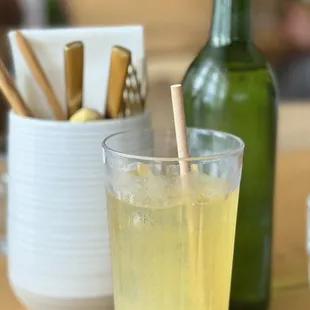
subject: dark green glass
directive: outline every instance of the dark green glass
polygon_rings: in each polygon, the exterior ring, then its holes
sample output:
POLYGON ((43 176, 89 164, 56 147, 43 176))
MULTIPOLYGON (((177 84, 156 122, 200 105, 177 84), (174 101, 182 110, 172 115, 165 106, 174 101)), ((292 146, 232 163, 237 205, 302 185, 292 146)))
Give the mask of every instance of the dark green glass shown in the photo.
POLYGON ((66 25, 66 23, 65 12, 63 12, 59 2, 59 0, 49 0, 46 2, 47 8, 47 22, 49 26, 57 27, 60 26, 66 25))
POLYGON ((253 42, 251 36, 251 23, 250 4, 249 0, 214 0, 212 23, 209 41, 201 50, 188 69, 183 80, 184 101, 187 126, 194 127, 210 128, 230 132, 239 136, 245 141, 245 147, 244 166, 240 191, 231 291, 230 310, 266 310, 269 301, 271 263, 271 250, 274 184, 277 117, 277 94, 273 76, 265 59, 253 42))

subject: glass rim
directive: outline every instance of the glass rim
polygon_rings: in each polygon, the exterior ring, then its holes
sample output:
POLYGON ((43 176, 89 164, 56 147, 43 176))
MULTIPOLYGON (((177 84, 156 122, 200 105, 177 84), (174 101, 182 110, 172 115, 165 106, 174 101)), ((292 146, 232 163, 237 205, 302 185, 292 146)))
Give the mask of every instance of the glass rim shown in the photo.
MULTIPOLYGON (((132 130, 123 131, 112 134, 105 138, 101 144, 104 153, 107 151, 112 154, 123 158, 130 159, 134 159, 138 161, 142 161, 173 162, 190 162, 206 160, 211 160, 224 158, 236 155, 243 153, 245 145, 242 139, 235 135, 222 131, 192 127, 187 127, 187 129, 194 130, 198 132, 215 134, 228 137, 238 142, 238 146, 234 149, 221 152, 215 152, 214 154, 201 156, 189 157, 182 158, 176 157, 163 157, 147 156, 128 154, 124 152, 116 150, 108 146, 107 143, 110 139, 123 135, 133 133, 141 133, 141 130, 134 129, 132 130)), ((174 128, 147 128, 142 130, 145 132, 175 132, 174 128)))

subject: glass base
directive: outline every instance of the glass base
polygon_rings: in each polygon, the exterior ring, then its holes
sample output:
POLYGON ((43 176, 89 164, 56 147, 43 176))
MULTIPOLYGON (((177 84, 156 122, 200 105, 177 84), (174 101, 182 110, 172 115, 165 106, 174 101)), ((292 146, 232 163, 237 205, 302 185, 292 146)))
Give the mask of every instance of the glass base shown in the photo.
POLYGON ((230 303, 229 310, 267 310, 269 305, 268 301, 264 300, 266 301, 252 302, 246 302, 234 301, 230 301, 230 303))

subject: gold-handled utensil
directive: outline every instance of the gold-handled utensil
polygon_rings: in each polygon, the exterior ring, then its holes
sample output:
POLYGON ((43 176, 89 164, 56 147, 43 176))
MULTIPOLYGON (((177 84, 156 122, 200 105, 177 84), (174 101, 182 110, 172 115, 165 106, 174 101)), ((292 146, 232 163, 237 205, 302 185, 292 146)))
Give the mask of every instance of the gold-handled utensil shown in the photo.
POLYGON ((131 52, 127 49, 123 47, 118 46, 114 46, 112 49, 110 67, 108 86, 107 100, 106 107, 106 116, 110 118, 118 118, 120 114, 124 109, 123 102, 123 92, 125 87, 128 68, 131 62, 131 52))
POLYGON ((77 111, 70 117, 70 121, 73 122, 86 122, 98 120, 102 119, 102 117, 97 111, 83 107, 77 111))
POLYGON ((21 116, 25 116, 29 117, 32 116, 30 111, 26 105, 21 95, 15 85, 14 82, 1 59, 0 60, 0 87, 1 91, 7 99, 8 103, 15 113, 21 116))
POLYGON ((66 86, 66 98, 68 110, 68 119, 77 111, 82 107, 83 85, 83 77, 84 55, 84 47, 82 42, 78 41, 76 42, 72 42, 66 45, 64 51, 65 72, 66 86))
POLYGON ((48 100, 48 102, 57 120, 63 120, 67 119, 65 114, 61 107, 55 94, 48 80, 46 75, 43 70, 32 48, 26 38, 18 31, 16 33, 16 40, 19 48, 21 52, 33 75, 44 93, 48 100))

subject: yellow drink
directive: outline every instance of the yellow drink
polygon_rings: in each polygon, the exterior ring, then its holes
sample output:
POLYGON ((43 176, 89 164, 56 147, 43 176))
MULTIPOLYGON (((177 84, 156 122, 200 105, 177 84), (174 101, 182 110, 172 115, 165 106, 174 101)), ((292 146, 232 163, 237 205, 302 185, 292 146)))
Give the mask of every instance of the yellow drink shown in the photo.
MULTIPOLYGON (((186 194, 182 191, 167 190, 168 182, 163 182, 163 187, 154 186, 157 181, 149 182, 146 192, 153 190, 152 195, 140 195, 136 192, 132 194, 116 194, 108 191, 108 208, 110 228, 111 251, 113 264, 115 310, 228 310, 235 229, 238 194, 238 188, 230 191, 226 182, 206 175, 199 179, 194 176, 197 186, 190 186, 186 194)), ((175 186, 171 188, 181 188, 175 186)))

